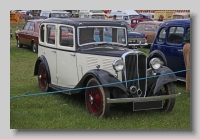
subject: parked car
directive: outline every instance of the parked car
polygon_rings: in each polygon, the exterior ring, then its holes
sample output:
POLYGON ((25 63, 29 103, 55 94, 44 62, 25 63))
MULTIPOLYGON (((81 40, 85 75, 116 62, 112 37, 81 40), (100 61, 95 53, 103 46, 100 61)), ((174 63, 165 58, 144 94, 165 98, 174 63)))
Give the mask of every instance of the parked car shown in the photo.
POLYGON ((134 29, 135 32, 143 33, 147 35, 147 42, 149 46, 153 43, 154 40, 157 33, 157 31, 159 27, 163 22, 157 21, 142 21, 144 22, 139 22, 134 29))
POLYGON ((131 21, 131 27, 134 28, 135 28, 135 27, 139 22, 148 21, 154 21, 150 18, 132 18, 131 21))
MULTIPOLYGON (((166 21, 159 27, 158 32, 154 41, 150 49, 149 54, 149 61, 153 58, 158 58, 162 61, 164 65, 170 68, 174 72, 185 70, 185 66, 184 62, 183 53, 184 40, 183 40, 185 35, 187 31, 190 27, 190 19, 178 19, 176 20, 166 21)), ((177 80, 184 81, 185 81, 185 72, 181 72, 174 74, 177 76, 177 80)))
POLYGON ((135 50, 135 48, 148 46, 147 40, 147 36, 146 34, 137 32, 132 29, 134 28, 131 28, 130 24, 128 24, 125 20, 121 20, 117 19, 119 20, 113 20, 116 22, 123 22, 123 24, 127 27, 128 37, 128 48, 132 48, 130 49, 134 48, 135 50))
POLYGON ((36 53, 38 52, 38 28, 40 24, 43 20, 41 19, 39 20, 28 20, 25 24, 23 28, 24 29, 18 30, 16 30, 15 35, 17 42, 17 46, 18 48, 22 48, 23 46, 27 46, 31 47, 33 52, 36 53))
POLYGON ((162 66, 158 58, 152 59, 150 63, 151 68, 147 69, 147 58, 146 54, 136 49, 135 50, 124 48, 128 45, 128 41, 126 27, 123 22, 118 22, 102 19, 77 18, 61 19, 56 19, 50 18, 45 20, 40 24, 39 34, 38 57, 35 63, 34 75, 38 77, 38 82, 39 88, 43 91, 51 91, 52 88, 69 95, 80 93, 85 93, 86 110, 91 114, 98 117, 106 117, 109 113, 111 103, 133 103, 133 111, 141 110, 158 109, 162 111, 169 112, 174 108, 176 97, 180 96, 180 93, 175 93, 173 82, 176 81, 175 75, 171 74, 167 76, 160 76, 152 78, 146 78, 148 77, 173 72, 167 67, 162 66), (112 30, 112 39, 109 43, 104 41, 105 37, 103 30, 109 26, 112 30), (99 35, 100 41, 96 42, 94 39, 96 28, 100 31, 99 35), (73 35, 66 37, 58 35, 71 30, 73 35), (57 33, 52 36, 51 35, 56 29, 57 33), (118 34, 123 32, 123 36, 118 34), (137 79, 137 81, 129 81, 137 79))

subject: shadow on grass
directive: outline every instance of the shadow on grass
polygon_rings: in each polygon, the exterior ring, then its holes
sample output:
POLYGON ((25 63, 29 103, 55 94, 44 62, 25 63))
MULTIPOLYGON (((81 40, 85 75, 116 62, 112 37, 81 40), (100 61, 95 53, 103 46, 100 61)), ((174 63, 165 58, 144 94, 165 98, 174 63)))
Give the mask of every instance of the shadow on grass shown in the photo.
MULTIPOLYGON (((137 111, 133 111, 133 103, 120 103, 118 104, 111 104, 110 111, 108 118, 119 117, 121 118, 129 116, 134 114, 141 115, 145 115, 159 113, 161 112, 158 110, 149 110, 137 111)), ((69 103, 69 102, 73 103, 74 106, 78 107, 84 111, 85 110, 86 112, 85 96, 84 92, 82 92, 78 94, 68 95, 63 93, 55 94, 58 98, 60 100, 65 102, 63 103, 69 103)))

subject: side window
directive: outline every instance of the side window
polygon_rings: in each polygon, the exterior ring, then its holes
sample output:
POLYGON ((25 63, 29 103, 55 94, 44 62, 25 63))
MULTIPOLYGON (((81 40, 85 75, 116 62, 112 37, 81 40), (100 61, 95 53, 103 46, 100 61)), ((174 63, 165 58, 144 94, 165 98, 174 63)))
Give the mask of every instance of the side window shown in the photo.
POLYGON ((135 31, 143 31, 144 30, 144 26, 146 25, 143 24, 137 24, 136 28, 135 26, 135 31))
POLYGON ((28 30, 30 23, 31 22, 27 22, 23 29, 24 30, 28 30))
POLYGON ((62 46, 66 46, 73 47, 74 46, 74 42, 73 37, 74 36, 73 33, 74 35, 73 28, 71 27, 60 26, 60 45, 62 46))
POLYGON ((56 34, 55 29, 55 25, 47 25, 46 29, 47 27, 47 43, 51 44, 55 44, 55 38, 56 34))
POLYGON ((159 33, 158 38, 158 40, 156 41, 160 42, 164 42, 166 37, 166 33, 165 28, 162 28, 159 33))
POLYGON ((169 28, 168 43, 178 44, 182 44, 183 42, 184 32, 184 28, 182 27, 171 27, 169 28))
POLYGON ((40 30, 40 39, 43 43, 44 41, 44 25, 41 25, 40 30))
POLYGON ((28 30, 30 31, 34 31, 34 22, 31 22, 28 30))

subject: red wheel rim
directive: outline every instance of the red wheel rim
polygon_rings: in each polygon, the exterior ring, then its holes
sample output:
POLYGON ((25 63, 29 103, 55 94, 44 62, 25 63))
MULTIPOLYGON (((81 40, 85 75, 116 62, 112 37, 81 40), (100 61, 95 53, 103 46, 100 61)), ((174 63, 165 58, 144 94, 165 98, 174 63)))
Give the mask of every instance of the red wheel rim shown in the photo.
MULTIPOLYGON (((95 115, 101 112, 102 108, 102 103, 101 90, 100 92, 99 88, 95 88, 97 87, 88 89, 87 97, 88 105, 89 108, 91 113, 93 113, 95 115)), ((94 86, 93 84, 92 86, 94 86)))
POLYGON ((45 89, 47 84, 46 71, 44 66, 42 66, 39 71, 39 77, 38 77, 39 79, 39 83, 41 88, 45 89))

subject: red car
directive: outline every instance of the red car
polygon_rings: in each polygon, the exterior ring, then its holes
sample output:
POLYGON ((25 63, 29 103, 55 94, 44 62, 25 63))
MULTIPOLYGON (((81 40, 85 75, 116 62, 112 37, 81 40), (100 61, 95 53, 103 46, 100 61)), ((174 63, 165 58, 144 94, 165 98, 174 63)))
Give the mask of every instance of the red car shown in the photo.
POLYGON ((17 42, 17 46, 18 48, 22 48, 23 46, 27 46, 31 47, 34 53, 37 53, 38 51, 38 38, 39 32, 38 28, 40 24, 43 20, 41 19, 37 19, 39 20, 28 20, 25 24, 22 30, 17 30, 15 33, 16 38, 17 42))
POLYGON ((132 18, 131 21, 131 27, 134 28, 135 28, 135 27, 139 22, 148 21, 154 21, 150 18, 132 18))

